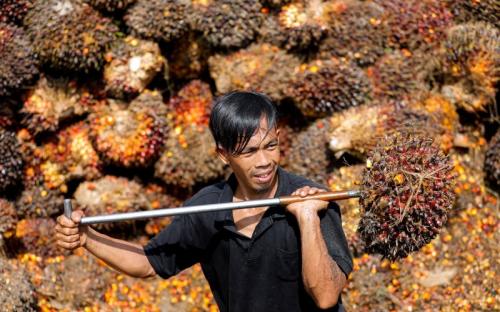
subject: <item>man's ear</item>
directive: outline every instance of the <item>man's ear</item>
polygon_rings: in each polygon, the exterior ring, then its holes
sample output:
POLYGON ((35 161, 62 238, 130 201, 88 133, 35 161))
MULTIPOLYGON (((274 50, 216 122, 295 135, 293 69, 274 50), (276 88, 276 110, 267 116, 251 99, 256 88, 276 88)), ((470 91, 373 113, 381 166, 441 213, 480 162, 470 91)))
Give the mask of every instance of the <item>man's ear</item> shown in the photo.
POLYGON ((217 155, 222 162, 227 165, 229 164, 229 161, 227 156, 227 152, 219 147, 216 148, 217 155))

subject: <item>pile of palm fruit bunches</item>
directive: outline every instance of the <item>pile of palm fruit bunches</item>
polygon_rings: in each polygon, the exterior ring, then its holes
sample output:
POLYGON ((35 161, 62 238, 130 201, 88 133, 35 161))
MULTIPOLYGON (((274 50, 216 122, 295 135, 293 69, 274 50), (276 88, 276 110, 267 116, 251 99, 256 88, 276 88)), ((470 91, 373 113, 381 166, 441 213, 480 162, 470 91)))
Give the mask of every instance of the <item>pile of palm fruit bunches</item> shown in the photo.
MULTIPOLYGON (((74 209, 85 209, 87 215, 146 210, 178 206, 202 187, 227 177, 229 170, 217 158, 207 123, 214 97, 233 90, 252 90, 266 93, 276 104, 280 115, 282 167, 321 183, 333 190, 361 190, 361 197, 340 202, 344 230, 354 259, 354 269, 343 292, 344 305, 352 311, 491 311, 500 309, 498 246, 498 221, 500 178, 500 146, 498 90, 500 70, 500 8, 497 1, 359 0, 5 0, 0 2, 0 265, 0 299, 3 311, 136 310, 217 311, 217 307, 198 264, 167 280, 138 280, 119 274, 81 249, 70 253, 55 247, 52 232, 56 217, 62 213, 63 198, 73 198, 74 209)), ((169 224, 169 218, 98 225, 101 232, 143 244, 169 224)))

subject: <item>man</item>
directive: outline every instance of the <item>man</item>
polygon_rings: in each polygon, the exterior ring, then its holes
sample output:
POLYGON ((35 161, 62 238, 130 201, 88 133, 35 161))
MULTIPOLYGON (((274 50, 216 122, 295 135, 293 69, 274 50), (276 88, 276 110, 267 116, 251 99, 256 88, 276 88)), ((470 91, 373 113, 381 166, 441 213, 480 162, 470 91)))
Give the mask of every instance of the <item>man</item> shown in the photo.
MULTIPOLYGON (((343 311, 340 294, 352 269, 352 262, 342 228, 339 208, 337 204, 318 200, 309 200, 284 207, 267 207, 195 214, 176 217, 170 225, 144 246, 108 237, 89 227, 77 225, 83 214, 80 210, 72 213, 71 220, 60 215, 56 228, 58 243, 62 248, 73 249, 81 246, 114 268, 131 276, 145 278, 157 275, 167 278, 194 264, 199 262, 221 311, 315 311, 323 309, 334 311, 343 311)), ((226 181, 206 187, 186 202, 184 206, 270 198, 293 194, 303 196, 325 191, 322 187, 301 177, 288 173, 279 167, 280 157, 276 110, 270 100, 262 94, 250 92, 234 92, 219 98, 213 107, 210 119, 210 128, 214 137, 219 157, 232 168, 234 174, 226 181)))

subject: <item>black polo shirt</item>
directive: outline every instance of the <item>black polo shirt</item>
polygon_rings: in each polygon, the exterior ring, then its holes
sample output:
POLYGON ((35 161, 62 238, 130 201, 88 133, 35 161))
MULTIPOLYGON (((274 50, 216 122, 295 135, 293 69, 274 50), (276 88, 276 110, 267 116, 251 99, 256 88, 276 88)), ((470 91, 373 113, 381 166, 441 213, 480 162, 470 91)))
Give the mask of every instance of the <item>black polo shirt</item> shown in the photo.
MULTIPOLYGON (((172 223, 149 242, 144 248, 145 254, 157 274, 163 278, 168 278, 199 262, 219 307, 220 311, 287 311, 319 311, 310 297, 305 291, 301 276, 301 258, 300 231, 294 216, 286 212, 284 207, 272 206, 264 214, 254 231, 252 239, 240 234, 236 230, 231 211, 208 212, 175 217, 172 223)), ((341 225, 340 207, 332 201, 329 208, 321 217, 321 229, 330 255, 347 277, 352 269, 352 261, 341 225)), ((231 202, 238 182, 233 174, 227 181, 206 187, 193 196, 183 206, 231 202)), ((288 195, 304 185, 322 187, 306 179, 287 172, 279 167, 277 197, 288 195)), ((338 305, 329 311, 344 311, 340 298, 338 305)))

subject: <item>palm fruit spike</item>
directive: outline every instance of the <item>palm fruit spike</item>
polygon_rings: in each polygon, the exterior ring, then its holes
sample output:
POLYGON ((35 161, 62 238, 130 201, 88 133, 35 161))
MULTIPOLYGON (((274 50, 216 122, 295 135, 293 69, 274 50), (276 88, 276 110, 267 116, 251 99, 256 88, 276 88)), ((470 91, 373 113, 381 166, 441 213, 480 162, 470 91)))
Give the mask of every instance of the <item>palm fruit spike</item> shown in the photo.
POLYGON ((37 63, 28 38, 23 30, 18 27, 0 22, 0 97, 10 95, 19 89, 25 89, 35 79, 38 74, 37 63))
POLYGON ((436 87, 440 88, 442 93, 453 103, 469 112, 479 112, 487 110, 488 106, 494 103, 496 92, 496 85, 500 78, 500 55, 497 50, 500 43, 500 31, 494 27, 483 22, 458 25, 449 29, 436 58, 432 65, 431 75, 437 83, 436 87))
POLYGON ((208 1, 207 5, 200 3, 194 5, 194 11, 192 17, 192 23, 194 28, 202 33, 207 41, 214 47, 225 49, 239 48, 248 45, 256 36, 263 20, 263 16, 261 12, 261 6, 258 1, 250 0, 220 0, 216 1, 208 1))
POLYGON ((320 51, 322 58, 335 57, 346 57, 363 66, 374 63, 379 57, 385 53, 384 48, 387 32, 386 25, 383 21, 384 17, 384 11, 382 7, 372 2, 363 2, 355 0, 335 1, 330 7, 328 12, 329 16, 329 25, 326 37, 320 44, 320 51))
POLYGON ((0 23, 12 23, 20 25, 24 17, 31 8, 33 4, 33 0, 3 0, 0 4, 0 23))
POLYGON ((157 43, 138 39, 129 36, 121 40, 117 41, 106 55, 106 64, 104 68, 104 80, 108 96, 120 99, 129 99, 136 96, 143 91, 146 87, 153 79, 166 65, 166 61, 161 54, 160 48, 157 43))
POLYGON ((97 103, 89 90, 81 86, 75 81, 70 80, 66 78, 54 78, 45 76, 40 79, 35 87, 27 94, 20 112, 22 116, 21 124, 27 128, 31 134, 36 135, 45 132, 58 130, 61 122, 90 112, 97 103))
POLYGON ((500 29, 500 6, 497 0, 483 0, 479 1, 471 0, 446 0, 446 2, 450 8, 453 14, 456 21, 463 23, 474 21, 481 21, 490 23, 500 29))
POLYGON ((370 153, 366 163, 367 167, 363 174, 362 189, 360 204, 363 208, 361 220, 358 230, 361 238, 365 243, 367 252, 380 254, 391 261, 405 257, 412 252, 418 250, 433 239, 447 220, 447 215, 456 199, 453 190, 454 182, 453 165, 449 158, 443 154, 431 139, 413 135, 409 132, 399 132, 388 137, 370 153))
POLYGON ((7 311, 23 311, 30 312, 39 311, 35 289, 34 285, 31 282, 28 274, 22 265, 15 260, 0 257, 0 279, 2 282, 0 285, 0 302, 2 302, 2 310, 7 311))
POLYGON ((188 8, 184 1, 176 0, 139 0, 128 9, 124 18, 126 24, 130 29, 133 35, 147 39, 160 40, 166 42, 170 42, 183 36, 189 29, 189 24, 187 18, 188 8))
POLYGON ((382 6, 385 10, 387 14, 387 22, 391 35, 387 43, 388 46, 395 49, 404 48, 411 50, 424 49, 438 45, 443 37, 446 29, 452 25, 452 15, 443 1, 421 0, 376 0, 375 2, 382 6))
POLYGON ((288 92, 290 96, 304 115, 310 117, 325 117, 337 111, 364 104, 371 98, 372 88, 370 83, 363 71, 354 64, 345 64, 339 61, 333 59, 331 60, 317 60, 310 63, 300 66, 299 71, 295 78, 290 85, 288 92))
POLYGON ((110 105, 99 109, 89 116, 90 126, 90 134, 94 147, 103 161, 127 168, 136 167, 146 167, 155 161, 163 144, 163 140, 166 130, 165 118, 157 112, 164 106, 160 95, 155 101, 156 109, 150 104, 143 104, 143 101, 149 99, 149 92, 147 98, 141 96, 137 98, 127 107, 120 103, 109 100, 110 105))
POLYGON ((494 135, 489 144, 486 153, 484 166, 484 170, 486 174, 486 178, 490 181, 492 186, 497 189, 500 188, 500 130, 497 130, 496 134, 494 135))
POLYGON ((68 72, 81 72, 88 73, 100 70, 104 62, 104 54, 114 39, 118 29, 109 19, 102 16, 90 6, 78 0, 37 0, 25 18, 24 23, 32 39, 34 49, 43 64, 57 71, 68 72))
POLYGON ((175 185, 184 188, 190 188, 199 183, 207 183, 222 176, 224 172, 224 164, 217 157, 212 135, 206 125, 197 126, 193 125, 187 125, 183 128, 177 127, 171 130, 165 144, 165 148, 160 158, 155 165, 155 176, 161 179, 166 183, 170 185, 175 185))
POLYGON ((19 150, 20 145, 16 137, 15 133, 0 128, 0 194, 2 194, 16 186, 21 182, 22 178, 23 162, 22 155, 19 150))
POLYGON ((193 80, 187 84, 174 96, 169 100, 167 118, 174 127, 180 127, 180 129, 190 125, 206 126, 208 124, 213 98, 209 85, 199 80, 193 80))
POLYGON ((102 11, 109 12, 123 11, 124 10, 130 5, 137 1, 135 0, 83 0, 93 6, 95 8, 102 11))
POLYGON ((274 101, 279 101, 286 97, 286 89, 294 74, 294 69, 300 65, 299 59, 272 45, 263 43, 252 45, 246 49, 227 55, 219 54, 209 58, 210 74, 215 81, 218 93, 225 93, 234 90, 253 90, 264 93, 271 97, 274 101))

